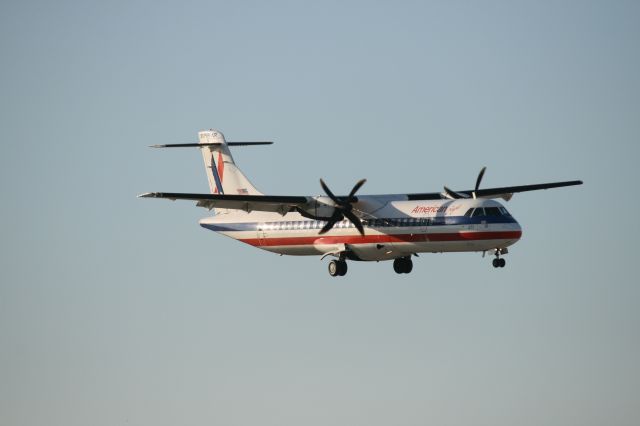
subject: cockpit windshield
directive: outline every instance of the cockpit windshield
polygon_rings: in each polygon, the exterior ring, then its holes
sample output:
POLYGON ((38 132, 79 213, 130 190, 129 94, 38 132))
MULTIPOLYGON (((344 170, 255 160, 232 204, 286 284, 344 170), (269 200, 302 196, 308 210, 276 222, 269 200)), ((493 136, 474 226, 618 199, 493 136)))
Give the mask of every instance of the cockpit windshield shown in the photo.
POLYGON ((469 217, 479 217, 484 216, 488 217, 493 216, 506 216, 510 217, 511 216, 507 210, 503 207, 481 207, 477 208, 471 208, 466 212, 464 216, 469 217))

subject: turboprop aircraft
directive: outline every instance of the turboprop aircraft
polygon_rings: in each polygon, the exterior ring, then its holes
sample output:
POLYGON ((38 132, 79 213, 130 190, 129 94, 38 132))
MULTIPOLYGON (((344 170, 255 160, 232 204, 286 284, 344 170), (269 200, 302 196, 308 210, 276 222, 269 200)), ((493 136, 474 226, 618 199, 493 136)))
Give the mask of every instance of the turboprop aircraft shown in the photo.
POLYGON ((508 248, 521 238, 522 230, 515 218, 496 199, 510 200, 514 193, 583 184, 578 180, 519 186, 479 189, 486 167, 481 169, 473 190, 453 191, 445 186, 442 192, 372 195, 356 195, 366 179, 358 181, 347 196, 336 196, 321 178, 319 183, 327 196, 283 196, 265 195, 258 191, 236 165, 229 147, 273 144, 268 141, 246 142, 227 142, 220 130, 199 131, 199 143, 151 145, 155 148, 170 148, 193 147, 199 148, 203 157, 210 190, 210 194, 151 192, 142 194, 138 197, 196 201, 196 205, 214 211, 215 215, 201 220, 200 226, 253 246, 282 255, 304 255, 333 256, 327 267, 331 276, 344 276, 347 271, 347 261, 393 261, 394 271, 399 274, 411 273, 413 266, 412 257, 422 253, 457 252, 489 252, 494 256, 492 264, 496 268, 504 267, 508 248))

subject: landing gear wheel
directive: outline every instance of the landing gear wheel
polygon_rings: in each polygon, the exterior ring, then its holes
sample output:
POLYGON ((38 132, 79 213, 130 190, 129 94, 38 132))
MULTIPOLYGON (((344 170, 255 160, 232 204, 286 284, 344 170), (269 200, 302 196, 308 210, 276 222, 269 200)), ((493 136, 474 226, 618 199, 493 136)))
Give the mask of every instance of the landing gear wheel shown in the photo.
POLYGON ((346 262, 342 260, 333 260, 329 262, 328 267, 329 274, 332 276, 344 276, 347 272, 348 268, 346 262))
POLYGON ((492 262, 493 267, 496 268, 501 268, 505 267, 506 263, 506 260, 503 258, 494 258, 492 262))
POLYGON ((328 267, 329 274, 334 277, 339 275, 339 269, 338 262, 337 260, 333 260, 329 262, 328 267))
POLYGON ((395 272, 399 274, 408 273, 412 272, 413 264, 411 258, 407 257, 403 257, 405 258, 397 258, 394 260, 393 267, 395 272))
POLYGON ((406 274, 408 274, 412 271, 413 267, 413 263, 411 259, 412 258, 405 258, 404 267, 404 271, 402 271, 406 274))
POLYGON ((398 274, 402 274, 403 272, 402 263, 402 259, 400 258, 396 258, 393 263, 393 267, 394 271, 398 274))
POLYGON ((346 275, 348 269, 346 261, 343 260, 338 262, 339 266, 338 274, 339 276, 343 276, 346 275))

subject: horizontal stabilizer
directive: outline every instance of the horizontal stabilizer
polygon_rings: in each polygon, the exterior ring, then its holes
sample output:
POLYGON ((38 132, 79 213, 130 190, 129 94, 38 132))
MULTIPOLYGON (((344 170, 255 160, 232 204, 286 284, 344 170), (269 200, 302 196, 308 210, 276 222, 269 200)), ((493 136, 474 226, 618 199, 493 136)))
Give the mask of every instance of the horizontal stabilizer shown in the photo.
POLYGON ((238 141, 240 142, 212 143, 196 143, 174 144, 170 144, 150 145, 150 147, 155 148, 175 148, 198 147, 200 148, 212 146, 217 146, 225 144, 229 146, 242 146, 265 145, 270 145, 274 143, 271 141, 238 141))

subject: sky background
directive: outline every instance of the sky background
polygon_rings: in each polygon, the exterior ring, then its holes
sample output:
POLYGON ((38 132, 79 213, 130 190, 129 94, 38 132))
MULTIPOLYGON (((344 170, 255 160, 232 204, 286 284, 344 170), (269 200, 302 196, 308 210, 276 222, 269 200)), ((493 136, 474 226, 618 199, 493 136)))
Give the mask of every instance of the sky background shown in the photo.
POLYGON ((633 1, 239 2, 56 2, 2 1, 0 13, 0 425, 427 425, 636 425, 640 423, 640 291, 637 278, 638 203, 640 112, 640 3, 633 1), (584 179, 584 186, 516 195, 506 206, 524 227, 524 236, 507 257, 507 268, 496 270, 478 254, 421 255, 410 275, 395 275, 391 263, 351 263, 347 277, 331 278, 318 258, 281 257, 246 246, 200 228, 196 222, 208 212, 189 203, 135 198, 145 191, 207 192, 207 183, 199 152, 150 150, 149 144, 196 142, 199 129, 218 128, 231 140, 275 140, 276 145, 234 150, 236 162, 263 192, 276 195, 319 195, 322 176, 336 193, 346 193, 360 177, 368 180, 361 193, 417 192, 472 188, 479 168, 487 166, 483 187, 584 179))

